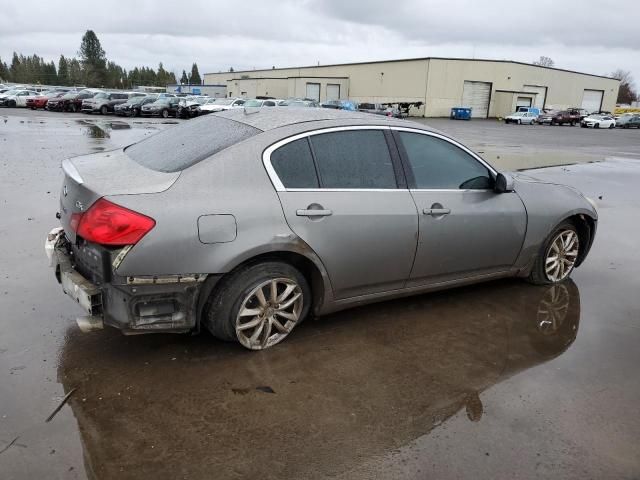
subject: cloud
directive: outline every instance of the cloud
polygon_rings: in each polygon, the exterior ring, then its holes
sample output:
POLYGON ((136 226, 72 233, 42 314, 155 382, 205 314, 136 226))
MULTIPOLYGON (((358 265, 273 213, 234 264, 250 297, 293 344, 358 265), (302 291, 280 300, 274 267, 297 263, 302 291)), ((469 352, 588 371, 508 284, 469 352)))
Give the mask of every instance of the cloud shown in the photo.
POLYGON ((427 0, 305 0, 222 2, 192 0, 178 9, 175 3, 162 0, 103 0, 97 5, 76 0, 31 2, 28 8, 23 4, 11 2, 4 6, 0 21, 0 57, 9 62, 13 51, 29 54, 36 53, 48 59, 76 55, 83 32, 90 28, 96 32, 109 58, 127 68, 139 65, 156 66, 160 62, 178 74, 196 61, 201 72, 226 70, 232 66, 237 70, 244 69, 338 63, 412 57, 446 56, 508 59, 530 62, 542 55, 553 57, 558 67, 604 75, 618 68, 630 70, 640 78, 640 29, 628 28, 627 18, 636 12, 633 0, 618 0, 614 6, 595 0, 538 1, 531 3, 496 0, 489 2, 450 0, 446 2, 427 0))

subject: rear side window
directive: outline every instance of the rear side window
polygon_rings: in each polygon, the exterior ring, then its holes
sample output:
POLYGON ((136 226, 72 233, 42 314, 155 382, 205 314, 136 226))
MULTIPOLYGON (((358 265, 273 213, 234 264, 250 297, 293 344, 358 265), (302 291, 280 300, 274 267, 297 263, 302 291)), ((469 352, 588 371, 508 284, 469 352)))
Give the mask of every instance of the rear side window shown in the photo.
POLYGON ((161 172, 177 172, 185 169, 235 144, 261 133, 259 129, 229 119, 212 115, 198 118, 163 131, 126 148, 126 154, 132 159, 144 167, 161 172))
POLYGON ((476 159, 460 148, 445 140, 429 135, 405 132, 398 132, 413 174, 415 183, 414 188, 423 189, 491 189, 492 180, 488 169, 476 159))
POLYGON ((379 130, 355 130, 335 132, 310 136, 322 188, 366 189, 372 188, 381 189, 396 189, 397 185, 392 162, 383 131, 379 130))
POLYGON ((319 188, 318 181, 311 152, 307 138, 302 138, 286 144, 274 151, 271 155, 271 163, 274 169, 285 188, 319 188))

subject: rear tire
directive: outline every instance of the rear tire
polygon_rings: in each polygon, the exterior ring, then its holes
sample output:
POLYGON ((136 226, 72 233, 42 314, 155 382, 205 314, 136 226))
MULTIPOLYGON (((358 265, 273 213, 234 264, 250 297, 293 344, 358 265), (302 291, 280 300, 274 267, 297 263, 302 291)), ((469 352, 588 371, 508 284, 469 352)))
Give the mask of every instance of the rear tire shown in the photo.
POLYGON ((100 109, 100 113, 103 115, 106 115, 108 113, 108 109, 107 107, 103 105, 100 109))
POLYGON ((539 285, 559 283, 567 279, 572 272, 579 255, 581 246, 579 242, 578 232, 574 224, 569 221, 565 221, 555 228, 543 243, 529 275, 526 280, 534 284, 539 285), (561 271, 554 275, 554 265, 560 264, 561 271), (567 239, 566 243, 563 239, 567 239))
POLYGON ((69 107, 69 111, 73 113, 75 113, 77 109, 76 105, 72 103, 69 107))
POLYGON ((205 306, 202 321, 210 332, 219 339, 227 341, 239 341, 246 349, 259 350, 271 347, 286 338, 296 325, 302 322, 309 312, 311 300, 311 292, 307 280, 297 269, 286 263, 275 261, 268 261, 242 267, 223 278, 213 291, 205 306), (274 281, 276 286, 275 294, 270 293, 274 281), (248 314, 240 316, 241 309, 248 314), (258 291, 262 291, 262 303, 258 291))
POLYGON ((15 100, 11 100, 8 102, 8 106, 11 107, 16 107, 16 102, 15 100))
POLYGON ((161 114, 162 118, 166 118, 165 119, 169 117, 169 113, 168 110, 164 109, 166 110, 162 110, 161 114))

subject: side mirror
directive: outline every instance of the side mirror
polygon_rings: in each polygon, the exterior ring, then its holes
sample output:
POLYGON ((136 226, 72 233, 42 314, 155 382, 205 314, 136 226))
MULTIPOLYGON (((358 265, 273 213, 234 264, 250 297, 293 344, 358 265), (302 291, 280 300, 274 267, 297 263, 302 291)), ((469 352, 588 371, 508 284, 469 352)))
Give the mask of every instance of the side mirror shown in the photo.
POLYGON ((513 179, 509 174, 498 173, 495 180, 494 189, 495 193, 505 193, 513 191, 513 179))

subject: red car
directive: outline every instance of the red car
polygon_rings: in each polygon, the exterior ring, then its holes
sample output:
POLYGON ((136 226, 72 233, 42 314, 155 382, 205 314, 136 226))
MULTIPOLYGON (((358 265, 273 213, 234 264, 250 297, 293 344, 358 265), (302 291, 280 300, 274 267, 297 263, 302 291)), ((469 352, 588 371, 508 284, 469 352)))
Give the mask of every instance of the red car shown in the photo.
POLYGON ((50 98, 59 98, 63 96, 66 92, 62 91, 52 91, 39 96, 29 97, 26 101, 26 107, 34 110, 40 108, 45 109, 50 98))

